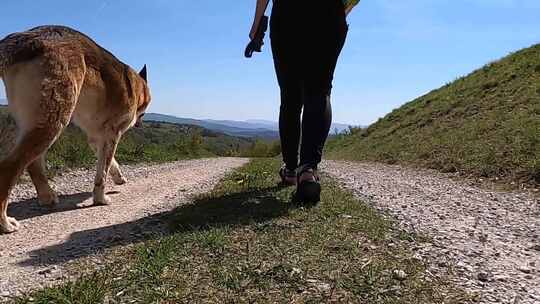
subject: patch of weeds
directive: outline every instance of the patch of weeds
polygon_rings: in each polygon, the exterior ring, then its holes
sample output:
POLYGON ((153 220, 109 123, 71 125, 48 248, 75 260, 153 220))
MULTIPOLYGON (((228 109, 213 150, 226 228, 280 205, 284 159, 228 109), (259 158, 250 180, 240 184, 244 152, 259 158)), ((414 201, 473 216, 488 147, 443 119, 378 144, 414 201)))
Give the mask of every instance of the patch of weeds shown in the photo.
POLYGON ((19 298, 13 301, 13 303, 22 304, 22 303, 45 304, 53 303, 58 304, 70 304, 75 303, 86 304, 103 303, 107 295, 110 291, 111 282, 110 275, 106 270, 102 272, 98 272, 79 279, 74 282, 69 282, 60 287, 46 288, 32 294, 32 295, 19 298))

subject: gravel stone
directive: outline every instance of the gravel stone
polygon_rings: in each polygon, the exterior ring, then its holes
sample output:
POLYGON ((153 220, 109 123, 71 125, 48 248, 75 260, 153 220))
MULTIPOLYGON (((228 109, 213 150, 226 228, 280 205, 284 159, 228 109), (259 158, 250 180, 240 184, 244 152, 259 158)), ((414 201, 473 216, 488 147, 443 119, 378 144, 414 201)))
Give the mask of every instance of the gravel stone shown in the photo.
POLYGON ((479 272, 478 275, 478 280, 483 281, 481 282, 486 282, 490 281, 490 274, 486 272, 479 272))
POLYGON ((402 270, 394 270, 393 273, 394 278, 401 281, 405 280, 407 278, 407 274, 402 270))

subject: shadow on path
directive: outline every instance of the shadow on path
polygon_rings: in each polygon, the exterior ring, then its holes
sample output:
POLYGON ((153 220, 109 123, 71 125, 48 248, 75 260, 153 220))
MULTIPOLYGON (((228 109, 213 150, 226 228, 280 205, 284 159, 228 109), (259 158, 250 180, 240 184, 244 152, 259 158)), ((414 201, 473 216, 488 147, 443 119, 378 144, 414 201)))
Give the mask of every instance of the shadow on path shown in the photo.
POLYGON ((79 193, 59 196, 60 203, 52 208, 41 206, 38 203, 37 198, 29 199, 10 203, 8 207, 8 214, 18 220, 23 220, 37 217, 49 214, 70 211, 72 210, 88 208, 94 206, 80 206, 80 204, 92 197, 92 193, 88 192, 79 193))
POLYGON ((281 187, 272 187, 258 191, 229 194, 218 197, 203 197, 196 200, 192 203, 180 206, 174 210, 153 215, 129 222, 73 233, 67 241, 63 243, 39 249, 29 253, 30 258, 19 264, 23 266, 53 265, 62 263, 101 252, 105 249, 120 245, 125 245, 162 237, 174 233, 189 233, 196 230, 206 229, 223 226, 235 227, 264 222, 279 217, 287 216, 292 205, 285 201, 279 200, 272 194, 281 187))

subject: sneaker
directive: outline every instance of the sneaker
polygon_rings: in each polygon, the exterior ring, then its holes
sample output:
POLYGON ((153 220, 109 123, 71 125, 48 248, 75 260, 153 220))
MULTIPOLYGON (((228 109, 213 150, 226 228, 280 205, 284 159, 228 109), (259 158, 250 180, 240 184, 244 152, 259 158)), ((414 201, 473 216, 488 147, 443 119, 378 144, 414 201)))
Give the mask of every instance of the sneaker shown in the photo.
POLYGON ((297 178, 296 171, 294 170, 290 170, 285 167, 282 167, 279 172, 279 174, 281 178, 281 183, 284 185, 289 186, 293 186, 297 184, 297 178))
POLYGON ((321 187, 320 183, 320 179, 317 173, 317 170, 307 167, 300 169, 298 176, 297 186, 297 200, 301 202, 313 204, 320 202, 321 187))

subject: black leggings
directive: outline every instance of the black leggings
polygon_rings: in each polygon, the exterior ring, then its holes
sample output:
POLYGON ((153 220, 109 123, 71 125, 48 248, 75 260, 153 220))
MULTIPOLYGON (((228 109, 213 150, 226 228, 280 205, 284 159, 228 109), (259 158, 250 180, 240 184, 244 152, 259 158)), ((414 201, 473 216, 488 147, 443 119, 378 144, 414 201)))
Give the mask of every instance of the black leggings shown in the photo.
POLYGON ((293 170, 300 165, 315 169, 321 161, 323 148, 329 132, 332 120, 330 100, 333 76, 337 61, 344 44, 348 29, 343 5, 341 0, 321 0, 317 1, 295 0, 275 0, 272 12, 270 33, 275 67, 281 93, 281 101, 279 125, 283 159, 288 169, 293 170), (300 145, 300 160, 297 159, 300 145), (303 116, 301 121, 302 107, 303 116))

